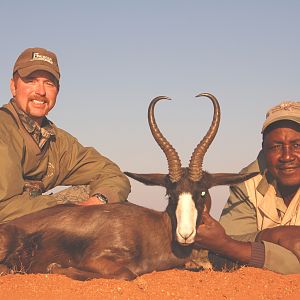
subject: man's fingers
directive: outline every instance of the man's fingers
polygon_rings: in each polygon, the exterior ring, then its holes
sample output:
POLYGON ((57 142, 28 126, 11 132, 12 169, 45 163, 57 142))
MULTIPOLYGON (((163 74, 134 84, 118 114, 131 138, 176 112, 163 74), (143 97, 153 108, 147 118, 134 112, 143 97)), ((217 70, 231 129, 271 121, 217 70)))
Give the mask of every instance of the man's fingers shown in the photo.
POLYGON ((211 217, 207 211, 204 211, 202 214, 202 219, 204 224, 210 224, 214 221, 212 217, 211 217))

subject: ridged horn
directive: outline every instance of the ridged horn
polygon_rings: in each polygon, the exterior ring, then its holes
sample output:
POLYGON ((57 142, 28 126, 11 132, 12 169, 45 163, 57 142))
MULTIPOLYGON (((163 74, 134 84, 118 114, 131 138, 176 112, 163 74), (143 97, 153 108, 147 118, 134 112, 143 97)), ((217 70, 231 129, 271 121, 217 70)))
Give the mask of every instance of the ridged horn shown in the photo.
POLYGON ((202 93, 195 96, 198 97, 204 96, 207 97, 212 101, 214 108, 214 112, 213 119, 211 125, 209 129, 204 137, 194 150, 190 160, 189 167, 189 178, 194 182, 198 181, 202 178, 203 174, 202 165, 204 156, 207 150, 214 139, 218 130, 219 125, 220 121, 220 107, 218 102, 216 98, 212 94, 206 93, 202 93))
POLYGON ((159 96, 154 98, 149 105, 148 112, 148 121, 150 129, 155 140, 160 147, 163 151, 167 159, 168 163, 169 177, 172 182, 177 182, 181 179, 183 172, 181 166, 181 162, 178 154, 171 144, 167 140, 162 134, 159 129, 156 123, 154 115, 154 108, 156 103, 161 100, 171 100, 171 98, 164 96, 159 96))

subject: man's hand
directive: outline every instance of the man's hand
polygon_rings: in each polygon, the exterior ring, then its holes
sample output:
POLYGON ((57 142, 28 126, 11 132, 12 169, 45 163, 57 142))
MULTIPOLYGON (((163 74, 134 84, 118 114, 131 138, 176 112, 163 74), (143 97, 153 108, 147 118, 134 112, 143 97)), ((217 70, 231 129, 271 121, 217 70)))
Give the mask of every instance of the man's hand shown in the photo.
POLYGON ((258 235, 256 239, 258 241, 266 241, 274 243, 279 245, 289 250, 294 253, 297 257, 300 262, 300 226, 278 226, 278 227, 263 229, 258 235))
POLYGON ((100 205, 105 204, 105 203, 96 197, 94 196, 93 196, 88 199, 82 202, 81 202, 77 204, 83 206, 96 205, 100 205))
POLYGON ((245 263, 249 263, 251 259, 251 243, 247 242, 236 241, 226 234, 224 229, 221 224, 210 216, 206 210, 202 216, 203 223, 197 229, 197 233, 195 239, 195 244, 197 247, 204 248, 237 261, 245 263))
POLYGON ((295 254, 299 261, 300 264, 300 237, 297 238, 291 239, 286 239, 280 240, 279 245, 280 245, 285 248, 289 250, 295 254))
POLYGON ((210 216, 207 211, 204 211, 202 215, 203 224, 202 224, 197 228, 197 232, 195 240, 198 247, 204 248, 217 252, 222 252, 223 247, 227 243, 228 237, 225 233, 225 231, 221 224, 210 216))

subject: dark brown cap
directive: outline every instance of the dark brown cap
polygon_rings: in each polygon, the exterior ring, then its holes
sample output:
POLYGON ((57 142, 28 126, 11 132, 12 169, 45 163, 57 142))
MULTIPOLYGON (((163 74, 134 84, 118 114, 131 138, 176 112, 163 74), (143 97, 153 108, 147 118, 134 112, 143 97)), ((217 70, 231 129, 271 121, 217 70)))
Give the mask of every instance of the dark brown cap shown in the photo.
POLYGON ((262 132, 263 133, 268 126, 278 121, 285 120, 289 120, 297 123, 300 124, 300 102, 286 102, 288 101, 280 103, 280 104, 275 106, 268 111, 266 115, 266 119, 263 125, 262 132))
POLYGON ((25 77, 29 75, 35 71, 41 70, 46 71, 50 73, 59 81, 60 77, 58 62, 55 53, 43 48, 28 48, 22 52, 16 61, 13 69, 13 73, 18 72, 21 77, 25 77))

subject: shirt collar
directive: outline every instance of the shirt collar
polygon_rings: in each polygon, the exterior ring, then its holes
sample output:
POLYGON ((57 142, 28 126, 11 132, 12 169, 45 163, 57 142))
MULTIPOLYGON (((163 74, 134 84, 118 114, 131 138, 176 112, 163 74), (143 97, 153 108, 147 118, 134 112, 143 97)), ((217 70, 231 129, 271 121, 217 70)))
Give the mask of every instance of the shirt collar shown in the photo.
POLYGON ((17 113, 22 124, 26 130, 33 138, 39 146, 41 148, 43 147, 45 143, 49 140, 51 136, 55 137, 55 131, 51 121, 49 121, 45 116, 40 127, 36 121, 35 121, 29 117, 26 113, 19 108, 18 107, 16 103, 14 98, 13 97, 10 101, 17 113))
POLYGON ((289 223, 297 213, 300 199, 300 187, 296 194, 293 198, 289 206, 287 208, 284 202, 280 193, 277 188, 277 184, 274 178, 266 171, 263 176, 257 188, 258 192, 264 197, 261 203, 258 208, 267 216, 268 216, 269 220, 265 219, 264 222, 268 222, 263 225, 268 228, 267 223, 271 222, 270 224, 284 225, 289 223))

